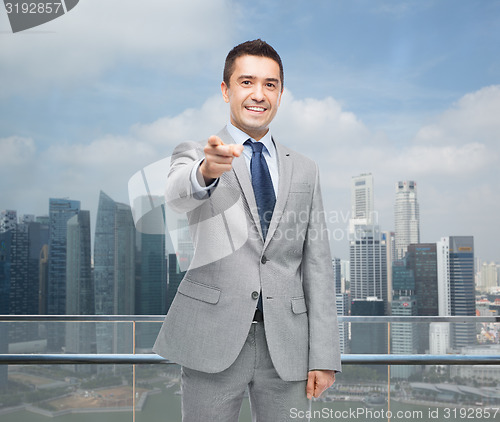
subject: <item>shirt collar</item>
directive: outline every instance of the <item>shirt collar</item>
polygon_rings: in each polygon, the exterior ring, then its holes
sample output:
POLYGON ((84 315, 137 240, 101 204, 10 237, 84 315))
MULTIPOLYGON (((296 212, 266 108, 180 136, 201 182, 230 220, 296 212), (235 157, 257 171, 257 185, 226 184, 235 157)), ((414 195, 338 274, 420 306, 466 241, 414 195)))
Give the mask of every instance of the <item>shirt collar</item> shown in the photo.
MULTIPOLYGON (((244 142, 250 138, 253 142, 257 142, 247 134, 238 128, 234 126, 231 122, 228 122, 227 127, 228 132, 234 140, 236 144, 244 144, 244 142)), ((276 155, 276 148, 272 139, 271 132, 269 129, 262 139, 258 142, 262 142, 266 148, 270 156, 274 158, 276 155)))

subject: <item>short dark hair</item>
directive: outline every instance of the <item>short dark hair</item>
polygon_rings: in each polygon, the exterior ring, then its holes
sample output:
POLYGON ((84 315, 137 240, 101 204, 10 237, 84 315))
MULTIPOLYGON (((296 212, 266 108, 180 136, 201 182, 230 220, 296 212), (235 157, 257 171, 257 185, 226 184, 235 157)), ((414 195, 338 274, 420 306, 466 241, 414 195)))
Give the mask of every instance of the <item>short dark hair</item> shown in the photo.
POLYGON ((271 59, 278 63, 280 71, 281 91, 284 87, 284 72, 282 62, 280 56, 272 46, 260 39, 257 39, 252 41, 247 41, 236 46, 229 52, 226 58, 223 74, 223 80, 228 87, 229 85, 229 81, 234 69, 234 63, 237 58, 246 55, 266 57, 271 59))

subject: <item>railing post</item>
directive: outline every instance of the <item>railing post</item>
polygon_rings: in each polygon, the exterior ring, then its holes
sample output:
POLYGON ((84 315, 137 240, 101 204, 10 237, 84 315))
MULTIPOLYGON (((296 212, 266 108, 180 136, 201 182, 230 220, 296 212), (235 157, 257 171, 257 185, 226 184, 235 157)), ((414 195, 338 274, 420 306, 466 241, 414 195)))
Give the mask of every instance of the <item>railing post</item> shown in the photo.
MULTIPOLYGON (((133 422, 137 421, 136 420, 136 366, 137 365, 133 364, 133 422)), ((133 327, 133 355, 137 354, 136 353, 136 321, 132 321, 133 327)))
MULTIPOLYGON (((390 411, 391 405, 390 400, 391 388, 390 390, 391 370, 391 366, 389 363, 387 371, 388 377, 388 413, 387 411, 388 418, 388 422, 390 422, 390 417, 391 413, 390 411)), ((391 324, 389 321, 387 325, 388 327, 388 337, 387 335, 388 341, 388 355, 392 354, 391 353, 391 324)))

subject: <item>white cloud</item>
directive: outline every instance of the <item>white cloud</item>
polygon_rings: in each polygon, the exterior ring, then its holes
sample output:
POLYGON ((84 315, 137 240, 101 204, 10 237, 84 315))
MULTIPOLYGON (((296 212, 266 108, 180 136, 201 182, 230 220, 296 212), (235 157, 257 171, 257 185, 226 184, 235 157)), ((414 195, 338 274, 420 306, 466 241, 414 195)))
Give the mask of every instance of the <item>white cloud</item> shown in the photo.
MULTIPOLYGON (((77 85, 86 80, 91 79, 116 66, 135 65, 139 68, 155 68, 159 70, 196 74, 215 63, 219 64, 230 45, 233 7, 224 0, 195 0, 187 2, 177 1, 161 1, 83 0, 66 15, 34 29, 14 34, 2 33, 2 45, 0 49, 0 77, 5 82, 2 87, 3 96, 41 92, 52 86, 77 85)), ((0 27, 6 29, 10 27, 6 13, 0 13, 0 27)))
POLYGON ((17 166, 30 161, 33 157, 35 155, 36 149, 33 139, 15 136, 4 138, 0 138, 0 166, 17 166))
POLYGON ((152 143, 165 149, 167 147, 173 148, 176 144, 186 140, 200 141, 209 135, 214 133, 221 129, 226 123, 228 119, 228 106, 223 101, 221 95, 215 95, 205 101, 203 105, 199 109, 191 108, 185 110, 176 116, 169 116, 161 118, 150 124, 138 124, 132 127, 133 136, 138 139, 147 140, 152 143))
MULTIPOLYGON (((499 169, 500 142, 493 142, 500 132, 498 124, 491 116, 500 100, 500 87, 488 87, 464 97, 418 132, 414 138, 401 145, 390 142, 385 135, 371 132, 355 114, 344 110, 338 101, 330 97, 322 99, 297 99, 287 90, 273 130, 276 139, 316 160, 320 166, 326 209, 347 214, 350 208, 350 181, 352 176, 365 172, 373 172, 375 180, 375 202, 383 229, 393 230, 394 184, 399 180, 414 180, 418 181, 422 220, 422 241, 432 242, 445 235, 470 234, 475 236, 480 256, 500 260, 495 254, 495 239, 500 236, 498 227, 486 222, 496 221, 500 206, 499 169)), ((48 196, 67 196, 81 200, 83 209, 96 210, 99 189, 103 189, 116 200, 127 202, 127 180, 139 169, 169 155, 177 143, 184 140, 201 140, 221 128, 228 119, 228 108, 219 95, 207 99, 201 107, 184 110, 176 115, 163 117, 153 122, 133 125, 125 136, 108 135, 84 144, 54 145, 43 151, 37 151, 34 140, 17 137, 0 139, 2 150, 0 176, 3 194, 2 208, 21 208, 27 212, 46 213, 48 196)), ((345 257, 347 245, 338 243, 334 253, 345 257)))
POLYGON ((372 136, 362 122, 356 117, 354 113, 343 110, 341 104, 332 97, 321 99, 307 98, 302 100, 294 98, 290 91, 285 90, 280 109, 272 130, 278 133, 295 147, 302 149, 305 143, 309 146, 330 148, 334 146, 359 144, 372 136))
POLYGON ((500 105, 500 85, 493 85, 465 95, 448 110, 438 117, 435 122, 420 129, 415 138, 415 142, 426 144, 440 145, 447 144, 462 145, 468 143, 479 143, 497 146, 500 139, 500 121, 499 117, 500 105))

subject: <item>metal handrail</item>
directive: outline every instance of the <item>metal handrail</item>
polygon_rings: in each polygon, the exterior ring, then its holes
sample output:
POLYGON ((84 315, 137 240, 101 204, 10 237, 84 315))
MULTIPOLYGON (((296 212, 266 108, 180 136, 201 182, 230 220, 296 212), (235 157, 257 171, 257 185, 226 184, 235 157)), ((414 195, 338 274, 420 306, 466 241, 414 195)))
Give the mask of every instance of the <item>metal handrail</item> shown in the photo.
MULTIPOLYGON (((14 322, 19 321, 30 322, 101 322, 163 322, 165 315, 0 315, 0 322, 14 322)), ((417 323, 442 322, 465 323, 465 322, 488 323, 500 323, 500 316, 338 316, 339 322, 369 322, 373 323, 394 322, 413 322, 417 323)))
MULTIPOLYGON (((174 363, 156 354, 0 354, 0 364, 7 364, 40 365, 55 364, 59 365, 63 364, 174 364, 174 363)), ((344 354, 341 358, 343 365, 367 365, 365 364, 376 365, 500 365, 500 355, 398 355, 376 354, 344 354)))

